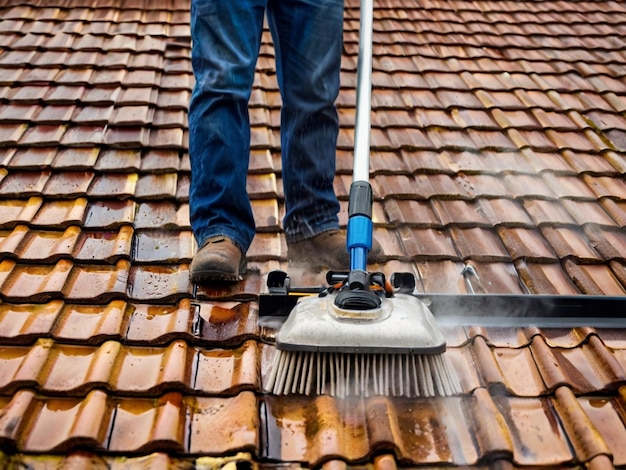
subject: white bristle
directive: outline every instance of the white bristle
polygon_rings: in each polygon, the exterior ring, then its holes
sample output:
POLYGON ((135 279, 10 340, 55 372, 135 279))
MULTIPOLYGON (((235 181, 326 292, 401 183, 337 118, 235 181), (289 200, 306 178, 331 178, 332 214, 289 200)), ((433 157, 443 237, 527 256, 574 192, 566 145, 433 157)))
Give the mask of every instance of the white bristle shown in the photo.
POLYGON ((265 388, 266 391, 279 395, 289 394, 320 395, 328 395, 340 397, 353 396, 361 396, 366 397, 375 395, 417 397, 448 396, 461 393, 462 389, 458 375, 445 354, 420 355, 396 354, 353 354, 287 351, 277 350, 265 388))

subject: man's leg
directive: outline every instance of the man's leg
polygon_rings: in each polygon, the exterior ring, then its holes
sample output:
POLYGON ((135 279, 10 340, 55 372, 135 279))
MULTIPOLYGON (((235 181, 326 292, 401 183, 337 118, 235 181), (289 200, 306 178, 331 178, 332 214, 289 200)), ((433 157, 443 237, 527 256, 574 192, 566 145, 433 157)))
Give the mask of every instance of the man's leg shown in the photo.
POLYGON ((191 99, 189 113, 189 147, 191 166, 190 205, 190 219, 196 240, 200 249, 210 241, 206 249, 197 254, 191 267, 192 279, 197 282, 214 278, 237 279, 245 267, 245 254, 251 243, 255 232, 254 220, 246 188, 246 181, 249 162, 250 136, 248 105, 260 44, 265 6, 265 0, 191 0, 192 63, 196 81, 191 99))
POLYGON ((339 127, 335 101, 338 95, 343 38, 343 0, 270 0, 268 4, 268 18, 274 41, 277 66, 277 75, 282 98, 281 123, 281 138, 282 166, 286 208, 284 226, 288 243, 310 238, 330 229, 337 229, 339 205, 333 187, 335 172, 336 146, 339 127))

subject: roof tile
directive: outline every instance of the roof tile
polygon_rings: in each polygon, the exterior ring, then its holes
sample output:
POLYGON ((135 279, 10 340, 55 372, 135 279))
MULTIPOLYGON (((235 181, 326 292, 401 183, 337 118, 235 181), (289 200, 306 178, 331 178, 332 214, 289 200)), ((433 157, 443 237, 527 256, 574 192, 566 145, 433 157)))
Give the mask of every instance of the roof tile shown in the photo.
POLYGON ((188 265, 165 265, 161 266, 134 266, 130 269, 130 273, 128 279, 128 294, 131 299, 135 301, 146 302, 166 302, 179 300, 182 297, 190 295, 192 287, 189 277, 188 265))
POLYGON ((181 394, 172 392, 164 395, 156 400, 144 399, 119 399, 113 404, 114 418, 112 425, 108 449, 113 452, 152 452, 156 450, 165 450, 180 452, 185 450, 185 414, 186 408, 181 394))
MULTIPOLYGON (((131 224, 133 220, 135 211, 135 203, 131 200, 126 200, 122 201, 98 201, 90 203, 87 207, 81 207, 84 212, 86 208, 86 213, 84 217, 84 226, 88 228, 99 229, 106 229, 115 228, 125 224, 131 224)), ((81 222, 83 218, 81 215, 81 222)))
POLYGON ((107 340, 119 339, 125 332, 125 327, 128 305, 125 301, 117 300, 101 306, 97 306, 69 304, 63 305, 58 301, 51 302, 45 306, 50 311, 49 318, 57 308, 57 314, 53 317, 58 319, 53 328, 51 323, 49 331, 57 341, 66 341, 70 343, 95 344, 100 344, 107 340), (56 304, 60 304, 61 310, 56 304))
POLYGON ((256 453, 260 450, 258 403, 253 393, 245 391, 232 398, 190 398, 187 402, 189 413, 189 452, 210 455, 218 455, 231 454, 236 451, 248 451, 256 453))

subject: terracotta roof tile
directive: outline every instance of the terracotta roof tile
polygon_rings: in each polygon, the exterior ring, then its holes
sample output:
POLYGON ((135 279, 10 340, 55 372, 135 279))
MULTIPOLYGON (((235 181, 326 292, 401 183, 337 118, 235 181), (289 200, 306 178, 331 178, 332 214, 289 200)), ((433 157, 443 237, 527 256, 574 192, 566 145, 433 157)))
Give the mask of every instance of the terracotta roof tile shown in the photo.
MULTIPOLYGON (((91 203, 87 206, 81 206, 84 213, 84 223, 85 227, 97 229, 108 229, 118 227, 122 225, 132 223, 135 211, 135 203, 131 200, 126 200, 122 201, 98 201, 91 203)), ((81 222, 83 218, 81 215, 81 222)))

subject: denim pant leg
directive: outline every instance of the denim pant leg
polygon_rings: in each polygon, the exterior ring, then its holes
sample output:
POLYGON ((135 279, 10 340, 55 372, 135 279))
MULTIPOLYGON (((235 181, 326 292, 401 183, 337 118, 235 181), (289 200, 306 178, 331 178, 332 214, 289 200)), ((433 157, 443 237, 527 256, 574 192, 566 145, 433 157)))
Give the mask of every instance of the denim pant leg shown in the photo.
POLYGON ((189 113, 189 149, 191 165, 190 204, 190 220, 197 243, 200 247, 207 238, 218 235, 225 235, 232 239, 245 253, 251 244, 255 231, 254 220, 246 188, 246 181, 249 162, 250 142, 250 129, 248 106, 260 44, 266 0, 191 0, 192 63, 196 82, 191 98, 189 113))
POLYGON ((337 227, 339 206, 334 190, 336 147, 339 128, 337 111, 335 105, 340 85, 340 70, 343 42, 343 0, 268 0, 268 21, 273 37, 276 54, 277 76, 282 98, 281 123, 281 145, 283 180, 286 204, 284 227, 288 243, 298 241, 337 227))

